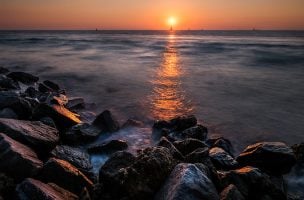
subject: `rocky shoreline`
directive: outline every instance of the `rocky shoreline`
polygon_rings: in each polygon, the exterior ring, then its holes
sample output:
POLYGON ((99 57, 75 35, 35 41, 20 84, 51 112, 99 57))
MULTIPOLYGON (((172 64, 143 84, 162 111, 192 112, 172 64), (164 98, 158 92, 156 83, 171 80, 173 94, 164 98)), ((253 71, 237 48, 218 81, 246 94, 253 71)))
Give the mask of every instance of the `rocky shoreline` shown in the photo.
POLYGON ((68 97, 65 91, 55 82, 48 80, 40 81, 39 77, 23 72, 11 72, 5 68, 0 68, 0 199, 44 200, 73 199, 92 200, 103 199, 108 200, 112 199, 135 200, 149 199, 162 200, 282 200, 286 199, 293 200, 304 198, 287 192, 283 176, 295 168, 303 169, 304 163, 304 142, 291 147, 281 142, 260 142, 249 146, 238 155, 234 155, 232 143, 225 138, 208 136, 208 128, 198 123, 195 116, 182 116, 166 121, 156 121, 152 128, 152 135, 158 140, 157 145, 143 149, 134 154, 128 152, 128 145, 126 141, 120 140, 113 140, 91 145, 101 134, 114 134, 121 129, 132 127, 142 126, 141 122, 131 119, 121 126, 110 111, 106 110, 96 116, 86 112, 86 104, 83 98, 68 97), (105 153, 109 155, 109 159, 101 167, 98 174, 93 173, 90 158, 91 153, 105 153), (94 118, 92 122, 87 118, 94 118))

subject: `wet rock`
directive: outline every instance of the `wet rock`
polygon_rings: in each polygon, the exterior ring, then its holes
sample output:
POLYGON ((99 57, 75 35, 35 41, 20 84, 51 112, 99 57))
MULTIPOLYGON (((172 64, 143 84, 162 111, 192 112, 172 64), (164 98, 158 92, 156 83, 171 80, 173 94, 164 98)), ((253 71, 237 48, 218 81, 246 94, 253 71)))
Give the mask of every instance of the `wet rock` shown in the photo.
POLYGON ((79 123, 81 123, 80 118, 79 120, 78 115, 70 111, 64 107, 59 105, 54 104, 52 105, 45 104, 41 104, 34 109, 33 117, 39 119, 43 117, 51 117, 55 122, 57 127, 61 130, 65 130, 70 127, 79 123))
POLYGON ((168 122, 164 120, 158 120, 156 121, 155 121, 153 125, 153 129, 163 129, 164 128, 169 129, 171 126, 172 125, 168 122))
POLYGON ((48 125, 49 126, 57 129, 56 125, 53 119, 49 117, 44 117, 39 120, 40 121, 46 125, 48 125))
POLYGON ((83 112, 79 112, 80 118, 82 122, 86 123, 90 123, 96 118, 96 114, 94 112, 88 111, 81 111, 83 112))
POLYGON ((46 125, 39 121, 29 121, 10 119, 6 119, 2 118, 1 120, 0 118, 0 131, 3 132, 10 137, 24 144, 29 145, 38 151, 49 151, 55 147, 59 140, 59 136, 58 131, 54 128, 46 125))
POLYGON ((66 105, 67 108, 72 109, 84 109, 85 107, 85 103, 83 98, 79 97, 71 97, 66 105))
POLYGON ((186 138, 192 138, 197 139, 202 141, 206 140, 208 132, 208 129, 205 127, 201 125, 197 125, 193 127, 187 129, 182 132, 182 136, 186 138))
POLYGON ((34 98, 38 98, 38 97, 41 93, 34 88, 34 87, 31 86, 27 88, 24 93, 29 97, 34 98))
POLYGON ((0 68, 0 74, 7 74, 9 71, 7 68, 1 67, 0 68))
POLYGON ((39 77, 34 76, 28 73, 22 72, 12 72, 8 74, 7 77, 11 78, 16 81, 18 81, 24 84, 32 84, 38 81, 39 79, 39 77))
POLYGON ((180 160, 184 160, 184 157, 177 149, 166 137, 162 137, 159 142, 158 145, 159 146, 165 147, 168 148, 171 154, 175 159, 180 160))
POLYGON ((92 124, 100 128, 105 131, 111 132, 115 132, 119 130, 119 124, 117 120, 113 117, 110 111, 106 110, 104 111, 96 117, 92 124))
POLYGON ((2 173, 0 173, 0 195, 1 197, 2 195, 3 199, 12 199, 14 198, 14 194, 15 188, 16 186, 14 181, 13 178, 9 177, 6 175, 2 173))
POLYGON ((89 146, 87 150, 88 150, 89 153, 109 153, 117 151, 121 151, 127 149, 128 147, 128 145, 126 141, 122 140, 109 140, 111 141, 104 142, 100 144, 96 144, 89 146))
POLYGON ((1 110, 0 113, 0 118, 5 118, 14 119, 18 119, 18 115, 11 109, 9 108, 5 108, 1 110))
POLYGON ((235 185, 231 184, 227 186, 220 194, 220 199, 223 200, 245 200, 245 199, 241 193, 239 191, 235 185))
POLYGON ((86 153, 80 149, 64 145, 59 145, 51 151, 51 156, 59 159, 64 160, 72 164, 73 165, 85 174, 87 174, 91 169, 92 171, 92 166, 90 160, 90 156, 86 153))
POLYGON ((204 148, 199 148, 190 153, 186 155, 185 160, 188 163, 205 163, 210 161, 209 158, 209 148, 207 147, 202 147, 204 148))
POLYGON ((51 103, 57 104, 61 106, 65 106, 68 102, 69 101, 67 97, 65 95, 61 94, 53 96, 53 100, 52 98, 51 103))
POLYGON ((18 180, 19 180, 26 177, 35 175, 39 170, 41 168, 43 164, 38 158, 35 152, 28 147, 3 134, 4 133, 0 133, 0 171, 8 174, 14 178, 18 180))
POLYGON ((208 147, 205 143, 199 140, 190 138, 188 138, 186 139, 181 141, 177 141, 173 143, 174 145, 184 156, 190 153, 199 148, 200 148, 208 147))
POLYGON ((54 82, 49 80, 45 80, 44 82, 43 80, 43 84, 49 88, 53 91, 58 92, 60 90, 60 86, 56 83, 54 83, 54 82))
POLYGON ((300 164, 304 164, 304 143, 299 143, 301 144, 296 144, 292 146, 292 148, 293 150, 298 163, 300 164))
POLYGON ((38 87, 38 91, 42 93, 46 93, 54 91, 53 90, 44 84, 43 83, 39 83, 38 87))
POLYGON ((233 155, 233 147, 231 142, 227 139, 223 137, 215 135, 216 136, 211 136, 211 138, 210 138, 205 142, 212 147, 217 147, 221 148, 231 155, 232 157, 233 155))
POLYGON ((122 128, 138 127, 144 127, 144 123, 140 121, 132 119, 128 119, 122 126, 122 128))
POLYGON ((176 166, 160 190, 156 195, 155 199, 160 200, 192 200, 219 200, 219 197, 215 187, 210 179, 200 170, 193 164, 189 164, 181 163, 176 166))
POLYGON ((190 115, 188 116, 183 116, 177 117, 173 119, 171 119, 169 123, 170 123, 170 129, 172 129, 174 131, 182 131, 191 127, 195 126, 197 124, 197 120, 195 116, 194 115, 190 115))
POLYGON ((234 184, 242 194, 245 198, 251 200, 260 199, 266 195, 270 196, 272 199, 281 200, 286 200, 286 196, 284 192, 274 184, 271 181, 269 176, 261 171, 257 168, 251 167, 245 167, 236 170, 232 170, 221 175, 221 179, 224 186, 226 187, 231 184, 234 184))
POLYGON ((91 142, 93 141, 100 135, 101 131, 98 127, 85 123, 81 123, 72 127, 66 132, 64 134, 64 139, 66 143, 71 144, 81 144, 91 142))
POLYGON ((237 161, 232 157, 225 151, 221 148, 217 147, 214 147, 209 150, 209 155, 213 163, 217 169, 235 169, 238 165, 237 161))
POLYGON ((9 89, 15 90, 20 89, 20 87, 18 83, 19 82, 14 81, 14 80, 3 75, 0 75, 0 88, 5 89, 11 90, 9 89))
POLYGON ((45 164, 41 170, 39 174, 39 178, 45 182, 52 182, 78 195, 80 194, 84 187, 92 191, 93 185, 92 181, 88 179, 85 175, 74 166, 68 162, 63 160, 52 158, 50 158, 45 164))
POLYGON ((46 184, 38 180, 33 179, 31 178, 27 178, 21 183, 17 186, 16 190, 17 198, 21 200, 77 200, 78 198, 76 195, 52 183, 48 184, 46 184))
POLYGON ((293 153, 292 149, 285 144, 280 142, 260 142, 262 143, 257 143, 249 146, 240 154, 237 160, 242 166, 248 165, 257 167, 266 170, 270 173, 275 174, 283 174, 288 173, 296 161, 295 157, 293 153))

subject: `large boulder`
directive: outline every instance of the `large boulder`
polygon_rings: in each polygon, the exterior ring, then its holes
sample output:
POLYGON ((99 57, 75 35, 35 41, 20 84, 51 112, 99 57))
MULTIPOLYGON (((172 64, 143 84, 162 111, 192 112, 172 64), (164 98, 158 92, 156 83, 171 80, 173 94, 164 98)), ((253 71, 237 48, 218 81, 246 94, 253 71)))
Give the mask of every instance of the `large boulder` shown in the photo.
POLYGON ((42 103, 44 104, 40 104, 34 109, 33 114, 34 118, 39 119, 43 117, 51 117, 55 122, 57 127, 62 130, 65 130, 76 124, 81 123, 81 121, 78 117, 78 115, 70 111, 63 106, 61 105, 54 104, 50 104, 42 103))
POLYGON ((271 199, 282 200, 286 200, 286 196, 284 192, 281 187, 273 183, 269 175, 268 175, 257 168, 247 166, 236 170, 232 170, 228 172, 224 172, 221 175, 221 181, 224 187, 231 185, 229 184, 234 184, 245 198, 249 200, 262 199, 262 197, 268 195, 271 199))
POLYGON ((3 197, 3 199, 13 199, 15 195, 15 190, 16 186, 15 182, 13 178, 8 176, 3 173, 0 173, 0 197, 3 197))
POLYGON ((187 139, 180 141, 176 141, 172 144, 185 156, 190 153, 199 148, 209 147, 205 144, 205 143, 199 140, 190 138, 187 138, 187 139))
POLYGON ((156 200, 203 200, 201 199, 208 200, 220 200, 216 188, 212 182, 205 173, 198 168, 192 164, 181 163, 176 166, 167 179, 162 187, 158 192, 155 197, 156 200))
POLYGON ((295 156, 291 148, 284 143, 280 142, 261 142, 249 146, 238 156, 237 160, 240 164, 244 166, 248 165, 257 167, 265 170, 269 173, 276 174, 284 174, 289 172, 294 165, 296 161, 295 156))
POLYGON ((85 175, 74 166, 68 162, 66 161, 54 158, 50 158, 44 165, 39 174, 39 177, 42 181, 47 182, 52 182, 78 195, 80 194, 85 187, 89 190, 92 190, 93 185, 92 181, 88 179, 85 175))
POLYGON ((170 130, 171 129, 174 131, 182 131, 188 128, 195 126, 197 124, 197 120, 195 116, 194 115, 190 115, 188 116, 180 116, 170 120, 169 122, 170 126, 170 130))
POLYGON ((212 147, 217 147, 221 148, 227 152, 232 156, 233 156, 233 152, 234 152, 232 144, 228 139, 218 135, 211 135, 211 137, 207 140, 206 141, 207 144, 212 147))
POLYGON ((39 121, 29 121, 10 119, 6 119, 2 118, 1 120, 0 118, 0 131, 4 133, 14 139, 24 144, 29 145, 35 149, 35 150, 40 151, 44 150, 49 151, 53 148, 55 147, 59 140, 59 136, 58 131, 54 128, 46 125, 39 121))
POLYGON ((89 153, 112 153, 116 151, 120 151, 124 150, 128 148, 128 145, 126 141, 122 140, 109 140, 111 141, 107 141, 100 144, 94 144, 88 147, 88 149, 87 149, 89 153))
POLYGON ((39 79, 39 77, 34 76, 28 73, 22 72, 12 72, 8 74, 7 77, 11 78, 16 81, 18 81, 25 84, 32 84, 38 81, 39 79))
POLYGON ((208 129, 204 126, 197 124, 199 125, 197 125, 193 127, 191 127, 187 129, 182 132, 182 136, 186 138, 192 138, 197 139, 202 141, 206 140, 208 132, 208 129))
POLYGON ((82 123, 75 125, 70 128, 63 134, 63 138, 66 143, 71 144, 83 144, 91 142, 95 140, 100 135, 101 131, 101 129, 93 125, 91 125, 87 123, 82 123))
POLYGON ((18 142, 4 134, 0 132, 0 171, 8 174, 14 178, 18 180, 27 177, 35 175, 39 171, 43 164, 38 158, 35 152, 28 147, 18 142))
POLYGON ((245 200, 244 196, 240 193, 236 186, 232 184, 228 185, 220 194, 220 200, 245 200))
POLYGON ((16 195, 18 199, 23 200, 77 200, 78 196, 52 183, 46 184, 38 180, 32 179, 33 178, 30 178, 26 179, 17 186, 16 191, 16 195))
POLYGON ((303 143, 293 145, 292 148, 296 157, 298 164, 299 164, 303 165, 304 163, 304 142, 301 142, 303 143))
POLYGON ((180 160, 184 160, 184 157, 177 149, 166 137, 162 137, 159 142, 158 145, 159 146, 165 147, 168 148, 171 154, 175 159, 180 160))
POLYGON ((66 105, 67 108, 70 109, 81 109, 85 108, 85 103, 83 98, 81 97, 70 97, 68 103, 66 105))
POLYGON ((209 150, 209 155, 214 165, 217 169, 235 169, 238 165, 237 161, 232 157, 224 150, 222 148, 216 147, 214 147, 209 150))
POLYGON ((20 89, 20 87, 18 83, 19 82, 14 81, 14 80, 3 75, 0 75, 0 89, 6 89, 11 90, 9 89, 15 90, 20 89))
POLYGON ((104 131, 109 132, 115 132, 119 130, 119 125, 118 121, 114 118, 112 114, 109 110, 106 110, 99 114, 93 122, 92 124, 100 128, 104 131))
POLYGON ((51 156, 59 159, 64 160, 72 164, 73 165, 85 174, 92 170, 92 165, 90 161, 90 155, 78 148, 68 146, 64 145, 57 145, 51 152, 51 156))

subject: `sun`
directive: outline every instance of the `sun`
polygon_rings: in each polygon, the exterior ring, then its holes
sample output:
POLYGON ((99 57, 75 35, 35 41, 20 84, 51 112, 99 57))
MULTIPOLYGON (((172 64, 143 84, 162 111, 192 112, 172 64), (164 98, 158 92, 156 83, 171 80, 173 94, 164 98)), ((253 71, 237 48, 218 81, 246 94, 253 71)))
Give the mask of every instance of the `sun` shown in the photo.
POLYGON ((167 20, 168 24, 171 26, 175 25, 177 22, 176 18, 174 17, 169 17, 167 20))

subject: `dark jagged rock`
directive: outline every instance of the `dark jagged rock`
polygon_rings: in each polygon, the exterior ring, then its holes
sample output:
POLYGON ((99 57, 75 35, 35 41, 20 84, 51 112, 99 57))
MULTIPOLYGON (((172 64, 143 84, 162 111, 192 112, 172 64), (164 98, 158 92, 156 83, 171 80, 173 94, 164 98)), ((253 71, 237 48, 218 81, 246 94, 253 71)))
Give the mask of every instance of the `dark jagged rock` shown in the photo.
POLYGON ((223 149, 232 156, 233 156, 233 147, 230 141, 227 139, 223 137, 215 135, 216 136, 211 136, 211 138, 210 138, 205 142, 212 147, 218 147, 223 149))
POLYGON ((0 68, 0 74, 5 74, 9 73, 9 70, 7 68, 1 67, 0 68))
POLYGON ((216 168, 221 169, 235 169, 238 165, 237 161, 232 157, 225 151, 221 148, 217 147, 214 147, 209 150, 209 155, 212 161, 216 168))
POLYGON ((171 125, 170 124, 170 123, 164 120, 158 120, 156 121, 155 121, 153 125, 153 129, 161 129, 165 128, 169 129, 171 125))
POLYGON ((50 102, 61 106, 65 106, 68 102, 69 101, 67 97, 66 96, 62 94, 59 94, 52 97, 54 98, 50 100, 50 102))
POLYGON ((192 164, 181 163, 175 167, 166 181, 160 190, 156 195, 155 199, 160 200, 182 200, 180 199, 187 200, 219 200, 219 197, 215 187, 210 179, 200 170, 196 166, 192 164))
POLYGON ((33 118, 39 119, 43 117, 51 117, 55 122, 57 127, 62 130, 66 130, 68 128, 81 122, 77 115, 64 107, 59 105, 53 104, 54 105, 43 104, 39 104, 34 110, 33 116, 35 117, 33 118))
POLYGON ((21 183, 17 186, 16 190, 17 198, 21 200, 77 200, 78 198, 76 195, 62 188, 57 185, 52 183, 48 184, 46 184, 38 180, 33 179, 31 178, 27 178, 21 183))
POLYGON ((111 141, 104 142, 100 144, 96 144, 89 146, 87 150, 88 150, 89 153, 107 153, 111 152, 120 151, 124 150, 128 148, 128 145, 126 141, 122 140, 109 140, 111 141))
POLYGON ((44 151, 42 150, 49 151, 55 147, 59 140, 59 136, 58 131, 54 128, 46 125, 39 121, 27 121, 11 119, 7 119, 1 118, 0 121, 0 131, 3 132, 10 137, 24 144, 30 145, 32 147, 37 151, 44 151))
POLYGON ((9 177, 6 175, 2 173, 0 173, 0 196, 2 196, 4 200, 5 199, 13 199, 14 197, 14 191, 16 186, 14 181, 13 178, 9 177))
POLYGON ((105 131, 111 132, 115 132, 119 130, 119 124, 116 119, 112 116, 111 112, 107 110, 104 111, 96 117, 92 124, 100 128, 105 131))
POLYGON ((22 72, 12 72, 8 74, 7 77, 11 78, 16 81, 18 81, 25 84, 32 84, 38 81, 39 79, 39 77, 34 76, 28 73, 22 72))
POLYGON ((296 157, 298 163, 303 164, 304 164, 304 143, 299 143, 301 144, 296 144, 292 146, 292 148, 296 157))
POLYGON ((182 136, 186 138, 192 138, 197 139, 202 141, 206 140, 208 132, 208 129, 205 127, 201 125, 197 125, 193 127, 191 127, 187 129, 182 132, 182 136))
POLYGON ((56 158, 67 161, 73 165, 85 174, 87 174, 91 169, 92 171, 92 166, 91 164, 89 155, 80 149, 64 145, 59 145, 51 151, 51 155, 56 158))
POLYGON ((184 160, 184 157, 171 142, 169 140, 168 141, 166 137, 162 137, 159 142, 158 145, 159 146, 165 147, 168 148, 172 156, 176 159, 180 160, 184 160))
POLYGON ((0 134, 0 171, 8 174, 18 180, 19 180, 26 177, 35 175, 39 170, 42 166, 43 164, 37 157, 36 153, 28 147, 1 133, 0 134))
POLYGON ((174 131, 182 131, 191 127, 195 126, 197 124, 197 120, 195 116, 194 115, 191 115, 187 116, 183 116, 177 117, 173 119, 171 119, 169 123, 170 123, 170 128, 174 131))
POLYGON ((71 97, 73 98, 69 98, 69 100, 67 104, 66 105, 67 108, 72 109, 84 109, 85 107, 85 103, 83 98, 79 97, 71 97))
POLYGON ((251 200, 262 199, 263 196, 268 195, 273 199, 280 200, 286 200, 286 196, 284 192, 279 188, 271 181, 269 176, 261 171, 257 168, 251 167, 245 167, 236 170, 232 170, 228 172, 224 172, 221 176, 222 184, 226 187, 231 184, 234 184, 246 199, 251 200))
POLYGON ((45 80, 44 82, 43 80, 43 84, 49 88, 56 92, 58 92, 60 89, 59 85, 55 83, 54 82, 49 80, 45 80))
POLYGON ((72 127, 66 132, 64 134, 64 139, 66 143, 73 144, 81 144, 91 142, 93 141, 100 135, 101 131, 98 127, 94 126, 91 125, 86 123, 81 123, 83 124, 79 124, 72 127))
POLYGON ((20 87, 18 83, 19 82, 14 81, 14 80, 3 75, 0 75, 0 88, 5 89, 11 90, 9 89, 15 90, 20 89, 20 87))
POLYGON ((257 143, 249 146, 240 154, 237 160, 242 166, 248 165, 253 166, 267 170, 267 172, 274 174, 283 174, 288 173, 296 161, 294 154, 291 148, 285 144, 280 142, 260 142, 262 143, 257 143))
POLYGON ((236 186, 232 184, 228 185, 220 194, 220 200, 245 200, 244 196, 240 193, 236 186))
POLYGON ((38 87, 38 91, 42 93, 52 92, 53 90, 44 84, 43 83, 39 83, 38 87))
POLYGON ((46 125, 48 125, 49 126, 57 129, 56 125, 53 119, 49 117, 44 117, 38 120, 40 121, 46 125))
POLYGON ((209 148, 207 147, 202 147, 204 148, 199 148, 190 153, 186 155, 185 160, 188 163, 206 163, 209 158, 209 148))
POLYGON ((0 113, 0 118, 5 118, 14 119, 18 119, 18 115, 14 112, 15 111, 9 108, 5 108, 1 110, 0 113))
POLYGON ((41 93, 33 87, 31 86, 27 88, 24 93, 28 96, 32 98, 38 98, 41 93))
POLYGON ((208 147, 205 143, 199 140, 190 138, 188 138, 186 139, 181 141, 177 141, 173 143, 174 145, 184 156, 190 153, 199 148, 200 148, 208 147))
POLYGON ((85 175, 74 166, 68 162, 63 160, 52 158, 50 158, 45 164, 41 170, 39 174, 39 177, 42 181, 47 182, 52 182, 78 195, 80 194, 84 187, 92 191, 93 185, 92 181, 88 179, 85 175))
POLYGON ((132 119, 128 119, 122 126, 122 128, 138 127, 143 127, 144 125, 144 123, 140 121, 132 119))

